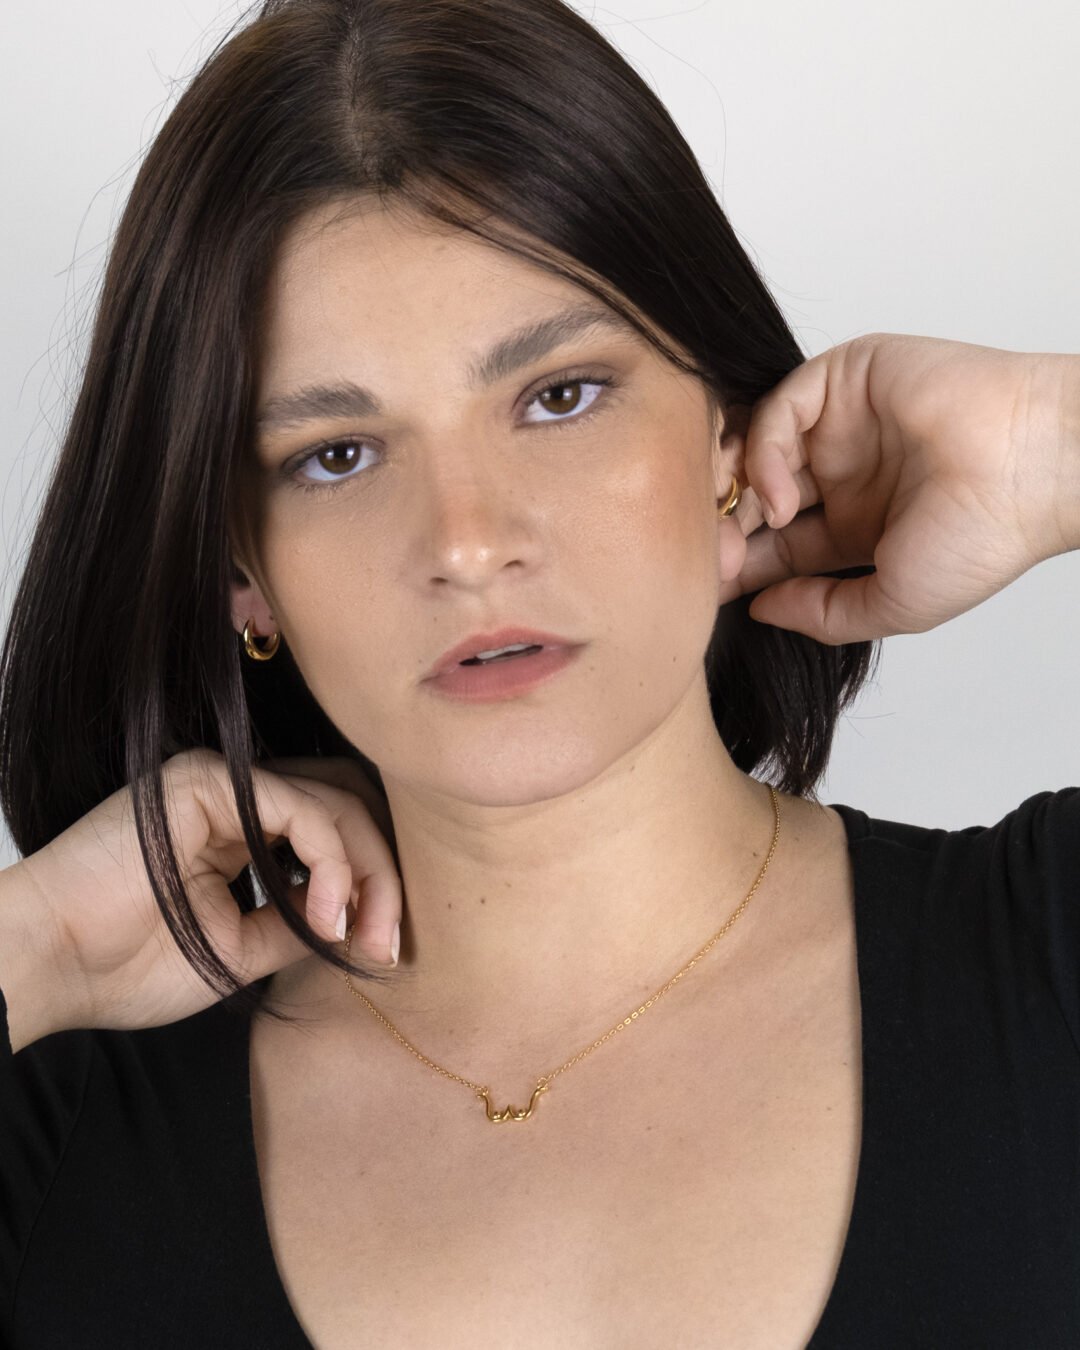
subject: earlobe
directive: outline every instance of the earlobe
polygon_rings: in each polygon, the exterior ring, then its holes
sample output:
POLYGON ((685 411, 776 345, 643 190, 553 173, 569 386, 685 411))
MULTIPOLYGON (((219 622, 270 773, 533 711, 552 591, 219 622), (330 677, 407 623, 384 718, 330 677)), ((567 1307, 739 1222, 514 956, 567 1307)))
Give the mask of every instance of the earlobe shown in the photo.
POLYGON ((739 576, 745 566, 748 548, 747 538, 736 521, 734 529, 728 528, 725 521, 721 520, 717 533, 716 551, 718 574, 721 582, 726 583, 733 581, 739 576))

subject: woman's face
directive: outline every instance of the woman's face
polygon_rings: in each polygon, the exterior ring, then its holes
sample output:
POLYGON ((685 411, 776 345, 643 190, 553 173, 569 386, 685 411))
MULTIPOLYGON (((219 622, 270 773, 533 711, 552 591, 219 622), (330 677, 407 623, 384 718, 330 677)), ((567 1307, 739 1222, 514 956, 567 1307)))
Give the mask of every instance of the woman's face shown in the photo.
POLYGON ((704 389, 622 325, 570 326, 527 352, 520 341, 499 348, 508 336, 585 305, 614 317, 586 291, 474 237, 400 208, 373 203, 346 216, 327 210, 311 215, 286 241, 268 299, 259 399, 261 425, 244 497, 252 550, 236 560, 252 584, 234 587, 235 626, 255 615, 258 633, 280 630, 315 698, 345 737, 378 765, 387 783, 485 805, 518 804, 564 794, 598 776, 662 725, 703 681, 703 657, 717 612, 720 575, 716 497, 728 493, 733 465, 719 462, 704 389), (574 659, 555 675, 514 697, 476 702, 449 697, 426 677, 447 650, 474 634, 520 625, 579 643, 574 659), (286 402, 303 391, 349 385, 368 391, 307 400, 285 417, 286 402))

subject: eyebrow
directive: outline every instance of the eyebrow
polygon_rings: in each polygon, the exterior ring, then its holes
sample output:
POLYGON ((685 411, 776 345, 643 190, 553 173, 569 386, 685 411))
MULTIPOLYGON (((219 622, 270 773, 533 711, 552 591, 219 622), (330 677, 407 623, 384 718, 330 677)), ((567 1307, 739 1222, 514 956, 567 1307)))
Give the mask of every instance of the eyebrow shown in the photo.
MULTIPOLYGON (((523 367, 540 359, 559 346, 574 338, 606 330, 640 340, 641 335, 633 325, 615 311, 594 303, 581 303, 515 330, 501 338, 466 369, 466 387, 472 391, 487 388, 523 367)), ((331 385, 315 384, 267 400, 258 411, 255 425, 263 433, 291 428, 315 419, 381 415, 383 406, 372 392, 350 381, 343 381, 331 385)))

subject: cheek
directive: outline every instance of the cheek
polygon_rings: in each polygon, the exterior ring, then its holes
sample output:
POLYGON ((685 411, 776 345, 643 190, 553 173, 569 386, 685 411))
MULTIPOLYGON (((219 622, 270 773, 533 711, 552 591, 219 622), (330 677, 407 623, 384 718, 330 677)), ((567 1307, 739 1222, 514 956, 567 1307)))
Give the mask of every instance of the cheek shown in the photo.
POLYGON ((641 574, 640 582, 650 588, 659 587, 668 592, 696 591, 715 578, 715 515, 711 473, 707 464, 697 461, 674 437, 669 448, 652 449, 637 456, 616 483, 606 506, 612 529, 619 537, 604 542, 607 558, 641 574))
POLYGON ((307 515, 300 519, 286 510, 267 512, 261 555, 267 582, 273 593, 272 608, 293 657, 309 689, 334 721, 343 701, 363 688, 366 698, 385 679, 373 654, 385 648, 386 633, 380 633, 380 622, 386 619, 385 593, 371 573, 368 555, 357 546, 355 529, 342 529, 340 519, 307 515))
POLYGON ((699 461, 674 440, 668 454, 655 449, 636 457, 629 472, 621 476, 604 507, 604 521, 598 524, 590 540, 589 584, 597 598, 612 597, 618 614, 612 614, 611 635, 634 649, 626 653, 640 668, 642 678, 680 680, 696 668, 704 654, 715 623, 720 595, 717 569, 715 504, 711 468, 704 457, 699 461))

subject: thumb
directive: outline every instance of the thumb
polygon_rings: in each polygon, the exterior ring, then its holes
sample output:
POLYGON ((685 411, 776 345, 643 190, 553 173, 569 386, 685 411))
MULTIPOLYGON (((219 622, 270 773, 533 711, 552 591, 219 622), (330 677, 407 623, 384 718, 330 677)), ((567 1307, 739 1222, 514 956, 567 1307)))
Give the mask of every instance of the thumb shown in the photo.
MULTIPOLYGON (((291 930, 283 917, 272 904, 264 904, 247 913, 240 919, 244 956, 244 976, 249 982, 270 975, 312 955, 311 949, 291 930)), ((290 898, 298 910, 302 902, 291 893, 296 891, 301 898, 304 890, 303 885, 291 888, 290 898)))
POLYGON ((751 619, 805 635, 823 644, 834 646, 876 639, 903 630, 890 628, 883 621, 883 600, 876 572, 872 568, 867 576, 845 578, 810 576, 799 576, 768 587, 755 597, 748 610, 751 619))

